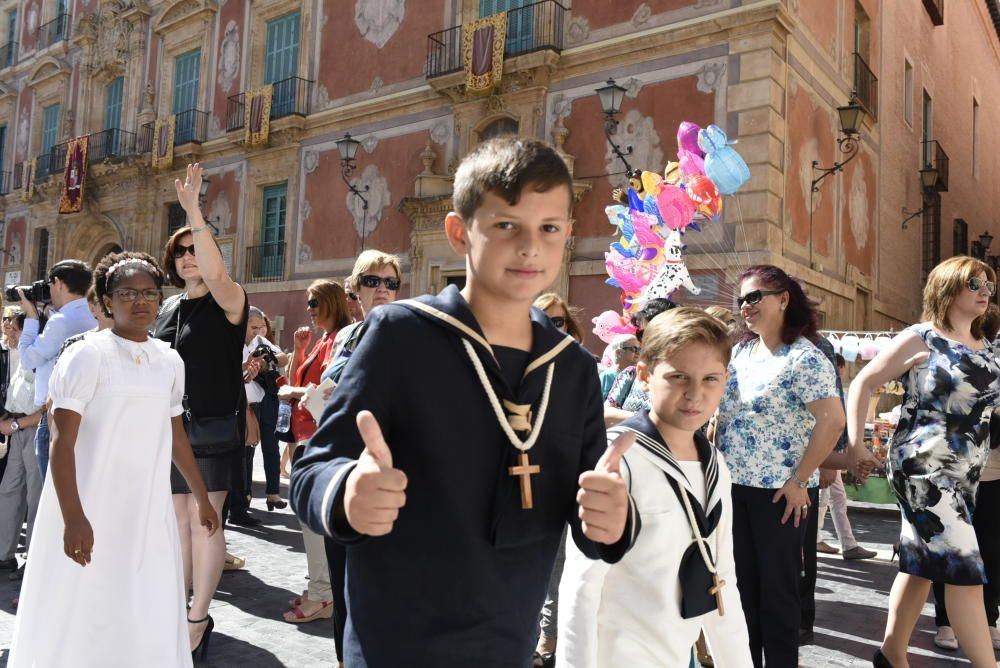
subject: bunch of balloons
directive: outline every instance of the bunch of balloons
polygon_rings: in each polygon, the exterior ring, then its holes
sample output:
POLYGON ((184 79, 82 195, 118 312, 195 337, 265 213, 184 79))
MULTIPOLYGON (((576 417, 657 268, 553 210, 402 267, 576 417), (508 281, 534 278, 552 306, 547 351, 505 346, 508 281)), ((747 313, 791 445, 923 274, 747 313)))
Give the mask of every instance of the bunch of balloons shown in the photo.
POLYGON ((718 220, 723 211, 722 196, 735 194, 749 179, 750 170, 720 127, 711 124, 705 129, 685 120, 679 126, 677 135, 678 147, 677 161, 667 163, 662 173, 634 169, 628 176, 628 189, 615 189, 614 198, 617 204, 605 208, 609 221, 616 229, 615 238, 605 256, 608 284, 620 289, 622 312, 607 311, 593 319, 595 335, 609 343, 617 334, 634 332, 629 317, 650 299, 668 296, 681 286, 696 295, 699 291, 692 282, 681 254, 684 247, 679 236, 687 229, 701 230, 700 223, 718 220))

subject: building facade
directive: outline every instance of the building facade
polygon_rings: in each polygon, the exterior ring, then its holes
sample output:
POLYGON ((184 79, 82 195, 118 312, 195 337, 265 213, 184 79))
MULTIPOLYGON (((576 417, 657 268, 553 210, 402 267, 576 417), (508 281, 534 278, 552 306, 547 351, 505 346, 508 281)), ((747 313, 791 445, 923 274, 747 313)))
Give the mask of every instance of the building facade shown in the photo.
POLYGON ((606 285, 603 257, 612 231, 603 210, 624 178, 622 162, 604 136, 604 116, 595 90, 611 77, 626 89, 615 140, 632 166, 657 171, 676 156, 675 128, 683 120, 723 127, 751 168, 751 180, 726 200, 723 219, 685 236, 687 261, 702 294, 678 296, 683 303, 732 305, 735 279, 749 263, 773 262, 803 280, 820 303, 826 328, 899 328, 918 319, 922 278, 934 261, 971 249, 981 233, 995 233, 994 212, 1000 209, 1000 49, 997 0, 628 0, 356 0, 352 2, 268 0, 0 0, 0 85, 0 213, 6 282, 34 280, 56 259, 75 256, 92 262, 116 247, 159 254, 170 231, 185 223, 172 187, 187 162, 201 161, 210 180, 203 205, 235 278, 245 285, 253 303, 276 317, 284 344, 305 319, 303 291, 313 278, 344 278, 362 248, 378 248, 402 256, 407 294, 421 294, 463 280, 464 264, 445 244, 442 221, 450 207, 451 177, 460 158, 486 137, 513 132, 544 138, 560 149, 575 175, 576 226, 556 288, 590 317, 617 306, 618 292, 606 285), (469 92, 463 57, 463 25, 501 11, 508 12, 502 78, 490 95, 469 92), (88 135, 90 156, 82 211, 58 214, 68 140, 88 135), (866 110, 855 153, 845 152, 837 109, 854 100, 866 110), (352 170, 345 171, 337 143, 347 132, 361 142, 352 170), (812 187, 821 170, 849 157, 851 161, 812 187), (937 179, 925 189, 920 171, 932 168, 937 179))

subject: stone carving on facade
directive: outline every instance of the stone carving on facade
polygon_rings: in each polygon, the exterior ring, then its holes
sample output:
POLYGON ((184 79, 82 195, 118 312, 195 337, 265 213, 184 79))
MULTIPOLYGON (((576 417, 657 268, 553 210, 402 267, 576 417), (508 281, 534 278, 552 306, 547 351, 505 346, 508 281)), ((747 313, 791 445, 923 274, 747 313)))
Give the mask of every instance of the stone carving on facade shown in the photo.
POLYGON ((329 93, 325 85, 320 84, 316 89, 316 105, 321 110, 326 110, 331 108, 333 104, 329 96, 329 93))
POLYGON ((9 249, 10 259, 9 265, 20 265, 22 260, 22 255, 21 253, 23 245, 22 240, 22 233, 18 230, 16 230, 10 234, 11 238, 9 249))
POLYGON ((233 222, 233 214, 228 199, 224 196, 217 196, 214 200, 208 215, 208 220, 218 219, 218 227, 222 230, 229 230, 233 222))
MULTIPOLYGON (((625 151, 631 146, 632 151, 628 161, 633 165, 664 165, 664 153, 660 146, 660 138, 653 119, 645 116, 635 108, 627 112, 621 122, 614 138, 616 143, 625 151)), ((614 153, 609 143, 605 141, 606 147, 605 160, 606 172, 611 173, 621 172, 623 168, 621 162, 614 153)))
POLYGON ((381 49, 397 31, 404 19, 406 0, 355 0, 355 22, 362 36, 367 40, 381 49))
POLYGON ((441 145, 445 144, 448 140, 452 133, 447 121, 442 120, 433 125, 430 130, 430 139, 435 143, 441 145))
POLYGON ((631 99, 636 99, 644 84, 638 79, 634 77, 632 77, 623 83, 626 90, 625 95, 631 99))
POLYGON ((585 17, 576 15, 572 18, 568 25, 566 33, 568 44, 572 45, 581 43, 585 41, 589 38, 591 28, 588 19, 585 17))
POLYGON ((312 213, 311 205, 308 199, 304 199, 301 205, 300 210, 300 219, 304 223, 308 221, 311 217, 312 213))
POLYGON ((32 3, 27 11, 27 20, 26 27, 30 33, 34 33, 38 27, 39 12, 37 3, 32 3))
POLYGON ((229 94, 239 74, 241 55, 239 30, 235 21, 230 20, 226 26, 220 50, 218 70, 220 85, 224 93, 229 94))
POLYGON ((27 156, 29 136, 30 132, 28 118, 27 114, 22 111, 19 120, 17 136, 17 154, 23 157, 27 156))
POLYGON ((713 7, 718 6, 722 0, 697 0, 694 6, 695 9, 701 9, 713 7))
POLYGON ((868 187, 862 166, 855 166, 851 180, 851 187, 848 196, 848 210, 850 218, 850 229, 858 249, 864 249, 868 241, 870 228, 870 222, 868 187))
POLYGON ((303 161, 303 165, 306 174, 310 174, 315 171, 319 164, 319 153, 316 151, 308 150, 304 152, 303 161))
POLYGON ((359 236, 365 237, 373 233, 377 228, 383 213, 383 209, 392 205, 392 198, 388 185, 387 179, 381 175, 376 165, 370 163, 364 169, 359 177, 352 179, 351 183, 355 188, 363 193, 368 202, 367 216, 364 208, 363 201, 349 190, 346 195, 346 205, 352 216, 354 228, 359 236))
POLYGON ((368 154, 372 154, 376 148, 379 142, 379 138, 373 134, 365 137, 361 142, 361 143, 365 150, 368 154))
POLYGON ((697 90, 706 94, 711 93, 719 88, 722 82, 726 69, 726 64, 719 62, 704 65, 697 73, 697 90))
POLYGON ((310 246, 300 240, 299 242, 298 259, 299 263, 302 264, 308 263, 312 261, 312 257, 313 255, 310 246))
POLYGON ((646 3, 641 3, 634 13, 631 19, 632 25, 639 27, 647 23, 651 17, 653 13, 651 9, 646 3))
POLYGON ((378 93, 384 85, 384 81, 377 75, 373 80, 368 91, 374 95, 377 95, 378 93))
POLYGON ((151 81, 147 81, 143 89, 142 100, 142 107, 141 111, 152 111, 154 108, 155 92, 155 84, 151 81))

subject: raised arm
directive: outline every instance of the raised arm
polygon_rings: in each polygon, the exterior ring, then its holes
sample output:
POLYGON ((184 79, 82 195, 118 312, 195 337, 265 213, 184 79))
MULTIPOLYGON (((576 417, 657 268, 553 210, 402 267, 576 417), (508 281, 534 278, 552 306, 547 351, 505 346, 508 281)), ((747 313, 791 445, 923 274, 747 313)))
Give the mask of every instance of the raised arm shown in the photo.
POLYGON ((188 165, 184 182, 177 179, 174 183, 179 202, 186 212, 191 229, 199 270, 204 281, 215 300, 227 314, 227 318, 234 326, 242 321, 246 297, 242 287, 232 280, 228 274, 223 257, 200 210, 198 199, 202 182, 203 168, 197 163, 193 165, 188 165))

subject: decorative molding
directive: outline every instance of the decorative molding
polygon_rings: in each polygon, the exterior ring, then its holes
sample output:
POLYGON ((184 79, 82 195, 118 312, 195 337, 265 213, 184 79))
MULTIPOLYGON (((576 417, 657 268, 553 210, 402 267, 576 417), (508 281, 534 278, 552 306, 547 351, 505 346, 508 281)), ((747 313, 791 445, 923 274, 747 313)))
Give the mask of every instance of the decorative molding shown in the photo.
POLYGON ((434 124, 430 130, 430 140, 439 145, 445 145, 452 134, 452 130, 447 121, 442 120, 434 124))
POLYGON ((239 74, 241 62, 240 34, 236 21, 230 20, 226 26, 219 53, 218 69, 219 83, 224 93, 229 94, 239 74))
POLYGON ((584 42, 589 38, 591 29, 589 21, 586 17, 575 15, 569 22, 566 32, 567 44, 574 45, 584 42))
POLYGON ((864 176, 863 164, 859 166, 855 163, 851 180, 851 187, 847 195, 848 212, 850 219, 850 229, 856 245, 859 250, 864 250, 868 242, 871 225, 868 192, 868 185, 864 176))
POLYGON ((311 174, 316 170, 319 164, 319 152, 312 150, 305 150, 303 158, 303 163, 305 174, 311 174))
POLYGON ((218 5, 216 0, 179 0, 167 8, 156 21, 153 30, 157 33, 165 33, 173 30, 186 23, 200 20, 205 23, 218 11, 218 5))
POLYGON ((377 95, 378 93, 384 85, 384 81, 377 75, 373 80, 370 86, 369 91, 371 93, 377 95))
POLYGON ((304 225, 310 218, 312 214, 312 210, 311 205, 308 199, 303 199, 302 203, 300 207, 300 218, 304 225))
MULTIPOLYGON (((655 169, 660 165, 664 165, 664 153, 660 146, 660 136, 656 129, 653 118, 645 116, 636 109, 631 109, 624 116, 614 137, 617 144, 626 150, 629 146, 633 149, 628 161, 633 165, 650 166, 655 169)), ((614 173, 622 171, 621 161, 616 156, 609 143, 605 141, 606 148, 605 157, 605 168, 608 173, 614 173)))
POLYGON ((299 264, 305 264, 312 261, 313 254, 310 246, 300 240, 299 245, 298 253, 297 257, 299 264))
POLYGON ((703 9, 718 6, 722 0, 698 0, 694 5, 694 9, 703 9))
POLYGON ((319 109, 324 111, 330 109, 334 106, 329 96, 329 93, 325 85, 321 84, 316 87, 316 105, 319 109))
POLYGON ((360 176, 351 181, 351 185, 360 191, 365 193, 365 197, 368 201, 368 210, 366 215, 363 201, 348 190, 345 200, 347 207, 352 216, 354 228, 359 236, 366 237, 374 232, 377 228, 382 216, 383 210, 392 205, 392 198, 386 178, 380 174, 377 165, 370 164, 365 167, 360 176))
POLYGON ((726 69, 726 64, 719 62, 707 64, 701 68, 697 74, 697 90, 707 94, 716 91, 721 85, 726 69))
POLYGON ((370 134, 363 139, 361 143, 365 150, 369 155, 373 154, 373 153, 379 142, 379 138, 374 134, 370 134))
POLYGON ((362 37, 382 49, 396 32, 404 20, 406 4, 406 0, 355 0, 355 22, 362 37))
POLYGON ((68 81, 71 75, 71 71, 67 64, 50 56, 41 59, 32 70, 27 80, 27 85, 33 88, 37 88, 41 85, 50 80, 56 78, 68 81))
POLYGON ((634 77, 632 77, 625 81, 623 86, 627 89, 625 95, 631 99, 636 99, 643 86, 643 82, 634 77))
POLYGON ((642 3, 636 10, 630 20, 631 24, 636 27, 639 27, 647 23, 651 17, 653 13, 650 7, 646 3, 642 3))

